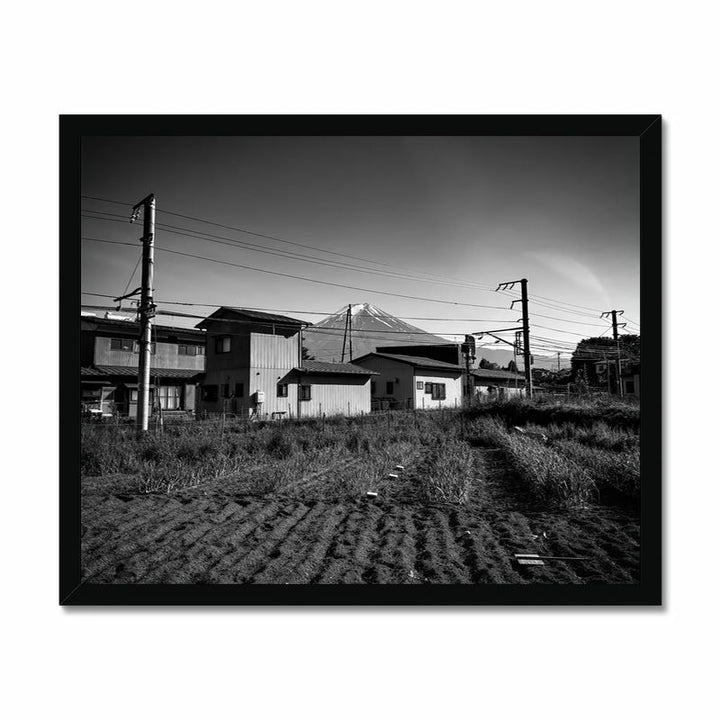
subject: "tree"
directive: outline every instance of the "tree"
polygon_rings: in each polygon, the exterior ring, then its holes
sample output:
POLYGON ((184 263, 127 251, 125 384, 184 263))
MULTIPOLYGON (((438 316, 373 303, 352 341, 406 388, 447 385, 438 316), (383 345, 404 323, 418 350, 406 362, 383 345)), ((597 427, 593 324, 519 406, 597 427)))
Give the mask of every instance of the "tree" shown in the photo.
POLYGON ((496 363, 493 363, 489 361, 482 357, 479 364, 479 369, 494 370, 498 370, 500 366, 496 363))
POLYGON ((518 368, 516 363, 514 360, 510 360, 506 368, 505 368, 508 372, 517 373, 518 373, 518 368))
POLYGON ((314 356, 310 354, 305 344, 302 344, 301 349, 302 359, 305 360, 315 360, 314 356))
MULTIPOLYGON (((608 336, 584 338, 578 343, 571 359, 572 376, 575 382, 581 383, 580 370, 584 374, 582 380, 589 386, 598 386, 602 384, 596 369, 596 364, 604 362, 606 357, 611 364, 617 357, 617 349, 615 340, 608 336)), ((633 363, 640 363, 640 335, 623 335, 618 338, 619 344, 620 358, 629 360, 633 363)))

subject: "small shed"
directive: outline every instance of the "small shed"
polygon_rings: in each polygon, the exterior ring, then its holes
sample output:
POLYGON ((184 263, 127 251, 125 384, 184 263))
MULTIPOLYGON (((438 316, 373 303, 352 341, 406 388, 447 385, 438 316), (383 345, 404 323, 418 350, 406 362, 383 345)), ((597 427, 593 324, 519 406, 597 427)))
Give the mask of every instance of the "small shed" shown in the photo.
POLYGON ((342 414, 352 416, 371 412, 371 396, 370 389, 371 377, 378 374, 369 369, 346 363, 335 363, 312 360, 304 360, 302 366, 294 367, 283 381, 298 384, 297 417, 316 417, 342 414))

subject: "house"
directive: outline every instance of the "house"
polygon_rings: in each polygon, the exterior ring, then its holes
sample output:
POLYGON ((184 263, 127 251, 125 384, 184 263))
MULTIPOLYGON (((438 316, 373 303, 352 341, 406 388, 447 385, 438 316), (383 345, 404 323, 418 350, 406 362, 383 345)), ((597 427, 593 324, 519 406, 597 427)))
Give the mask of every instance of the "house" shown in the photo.
POLYGON ((370 379, 372 371, 341 363, 324 363, 302 359, 302 330, 308 323, 290 317, 234 307, 222 307, 196 325, 206 331, 207 353, 206 373, 201 390, 200 407, 203 412, 227 412, 258 418, 308 417, 345 413, 355 415, 370 411, 370 379))
POLYGON ((462 402, 462 382, 463 368, 459 365, 428 357, 384 352, 372 352, 353 360, 353 364, 374 371, 378 375, 371 380, 371 393, 374 409, 434 409, 446 407, 459 407, 462 402))
MULTIPOLYGON (((135 418, 137 411, 140 324, 130 318, 121 319, 117 316, 102 318, 85 313, 81 318, 81 409, 95 416, 123 415, 135 418)), ((195 412, 196 387, 205 368, 205 333, 198 330, 153 325, 151 352, 151 410, 195 412)))
POLYGON ((504 370, 493 370, 479 368, 471 371, 475 396, 486 397, 510 397, 522 395, 525 389, 525 379, 523 375, 504 370))
MULTIPOLYGON (((623 396, 640 397, 640 363, 634 359, 626 358, 620 358, 620 378, 622 385, 623 396)), ((599 361, 594 364, 596 375, 600 384, 604 386, 609 383, 612 392, 617 392, 616 385, 616 360, 604 361, 599 361), (608 369, 610 372, 610 378, 608 379, 608 369)))

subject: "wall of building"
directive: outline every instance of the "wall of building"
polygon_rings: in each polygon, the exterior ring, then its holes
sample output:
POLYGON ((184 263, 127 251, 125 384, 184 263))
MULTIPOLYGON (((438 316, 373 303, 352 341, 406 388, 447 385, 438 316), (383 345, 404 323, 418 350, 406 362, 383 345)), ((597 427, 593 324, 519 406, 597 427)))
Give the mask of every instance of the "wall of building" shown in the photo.
POLYGON ((311 400, 301 400, 299 404, 300 417, 313 417, 337 415, 353 416, 370 413, 371 407, 370 378, 375 376, 346 375, 303 374, 300 381, 302 385, 311 385, 311 400))
POLYGON ((371 376, 371 388, 375 389, 371 393, 371 399, 377 401, 389 401, 391 405, 400 409, 404 409, 411 405, 413 400, 413 368, 408 364, 386 358, 374 357, 372 356, 353 363, 378 373, 378 375, 371 376), (386 390, 388 381, 393 383, 393 392, 389 395, 386 390))
POLYGON ((462 375, 457 372, 416 368, 413 380, 413 401, 415 409, 434 409, 462 407, 462 375), (445 400, 433 400, 431 393, 425 393, 425 383, 434 383, 445 384, 445 400), (417 386, 422 383, 422 389, 417 386))
MULTIPOLYGON (((202 373, 205 366, 205 355, 179 355, 178 350, 178 343, 155 342, 155 353, 151 355, 151 367, 170 369, 180 369, 195 370, 202 373)), ((128 350, 111 350, 111 337, 97 336, 95 340, 95 344, 93 361, 96 366, 138 367, 139 353, 128 350)))
POLYGON ((291 370, 299 364, 299 332, 293 335, 257 333, 239 334, 236 327, 228 324, 227 330, 221 323, 208 333, 207 344, 207 360, 204 386, 218 385, 218 400, 212 401, 202 400, 199 404, 199 411, 216 412, 226 411, 241 414, 257 414, 270 417, 274 413, 283 413, 285 417, 297 415, 297 387, 287 376, 291 370), (228 383, 231 396, 237 383, 243 383, 244 389, 243 397, 226 399, 221 397, 221 386, 228 383), (229 335, 231 340, 229 353, 215 353, 216 338, 229 335), (278 397, 278 383, 288 383, 288 397, 278 397), (257 392, 264 393, 264 402, 260 405, 255 401, 257 392))

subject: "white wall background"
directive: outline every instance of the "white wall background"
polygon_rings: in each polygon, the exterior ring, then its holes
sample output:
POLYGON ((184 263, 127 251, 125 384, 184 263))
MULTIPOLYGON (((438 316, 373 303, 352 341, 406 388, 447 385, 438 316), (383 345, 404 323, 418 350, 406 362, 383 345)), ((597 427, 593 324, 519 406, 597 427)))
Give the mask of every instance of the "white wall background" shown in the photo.
MULTIPOLYGON (((661 113, 665 114, 666 270, 666 608, 662 610, 251 610, 64 610, 57 607, 57 415, 52 391, 38 404, 30 401, 24 381, 6 384, 2 511, 4 707, 6 717, 132 718, 241 716, 255 718, 479 717, 570 718, 708 717, 716 699, 717 573, 711 552, 717 547, 718 503, 717 460, 717 390, 710 376, 719 345, 708 324, 716 311, 718 168, 717 20, 713 3, 609 2, 386 2, 309 2, 63 4, 10 4, 4 12, 2 150, 4 305, 8 321, 13 309, 54 320, 57 310, 57 113, 401 112, 480 113, 661 113), (680 375, 690 368, 709 372, 708 393, 688 393, 680 375)), ((57 330, 45 331, 43 353, 22 352, 23 377, 55 382, 57 330)), ((3 353, 4 377, 17 377, 16 355, 3 353)))

